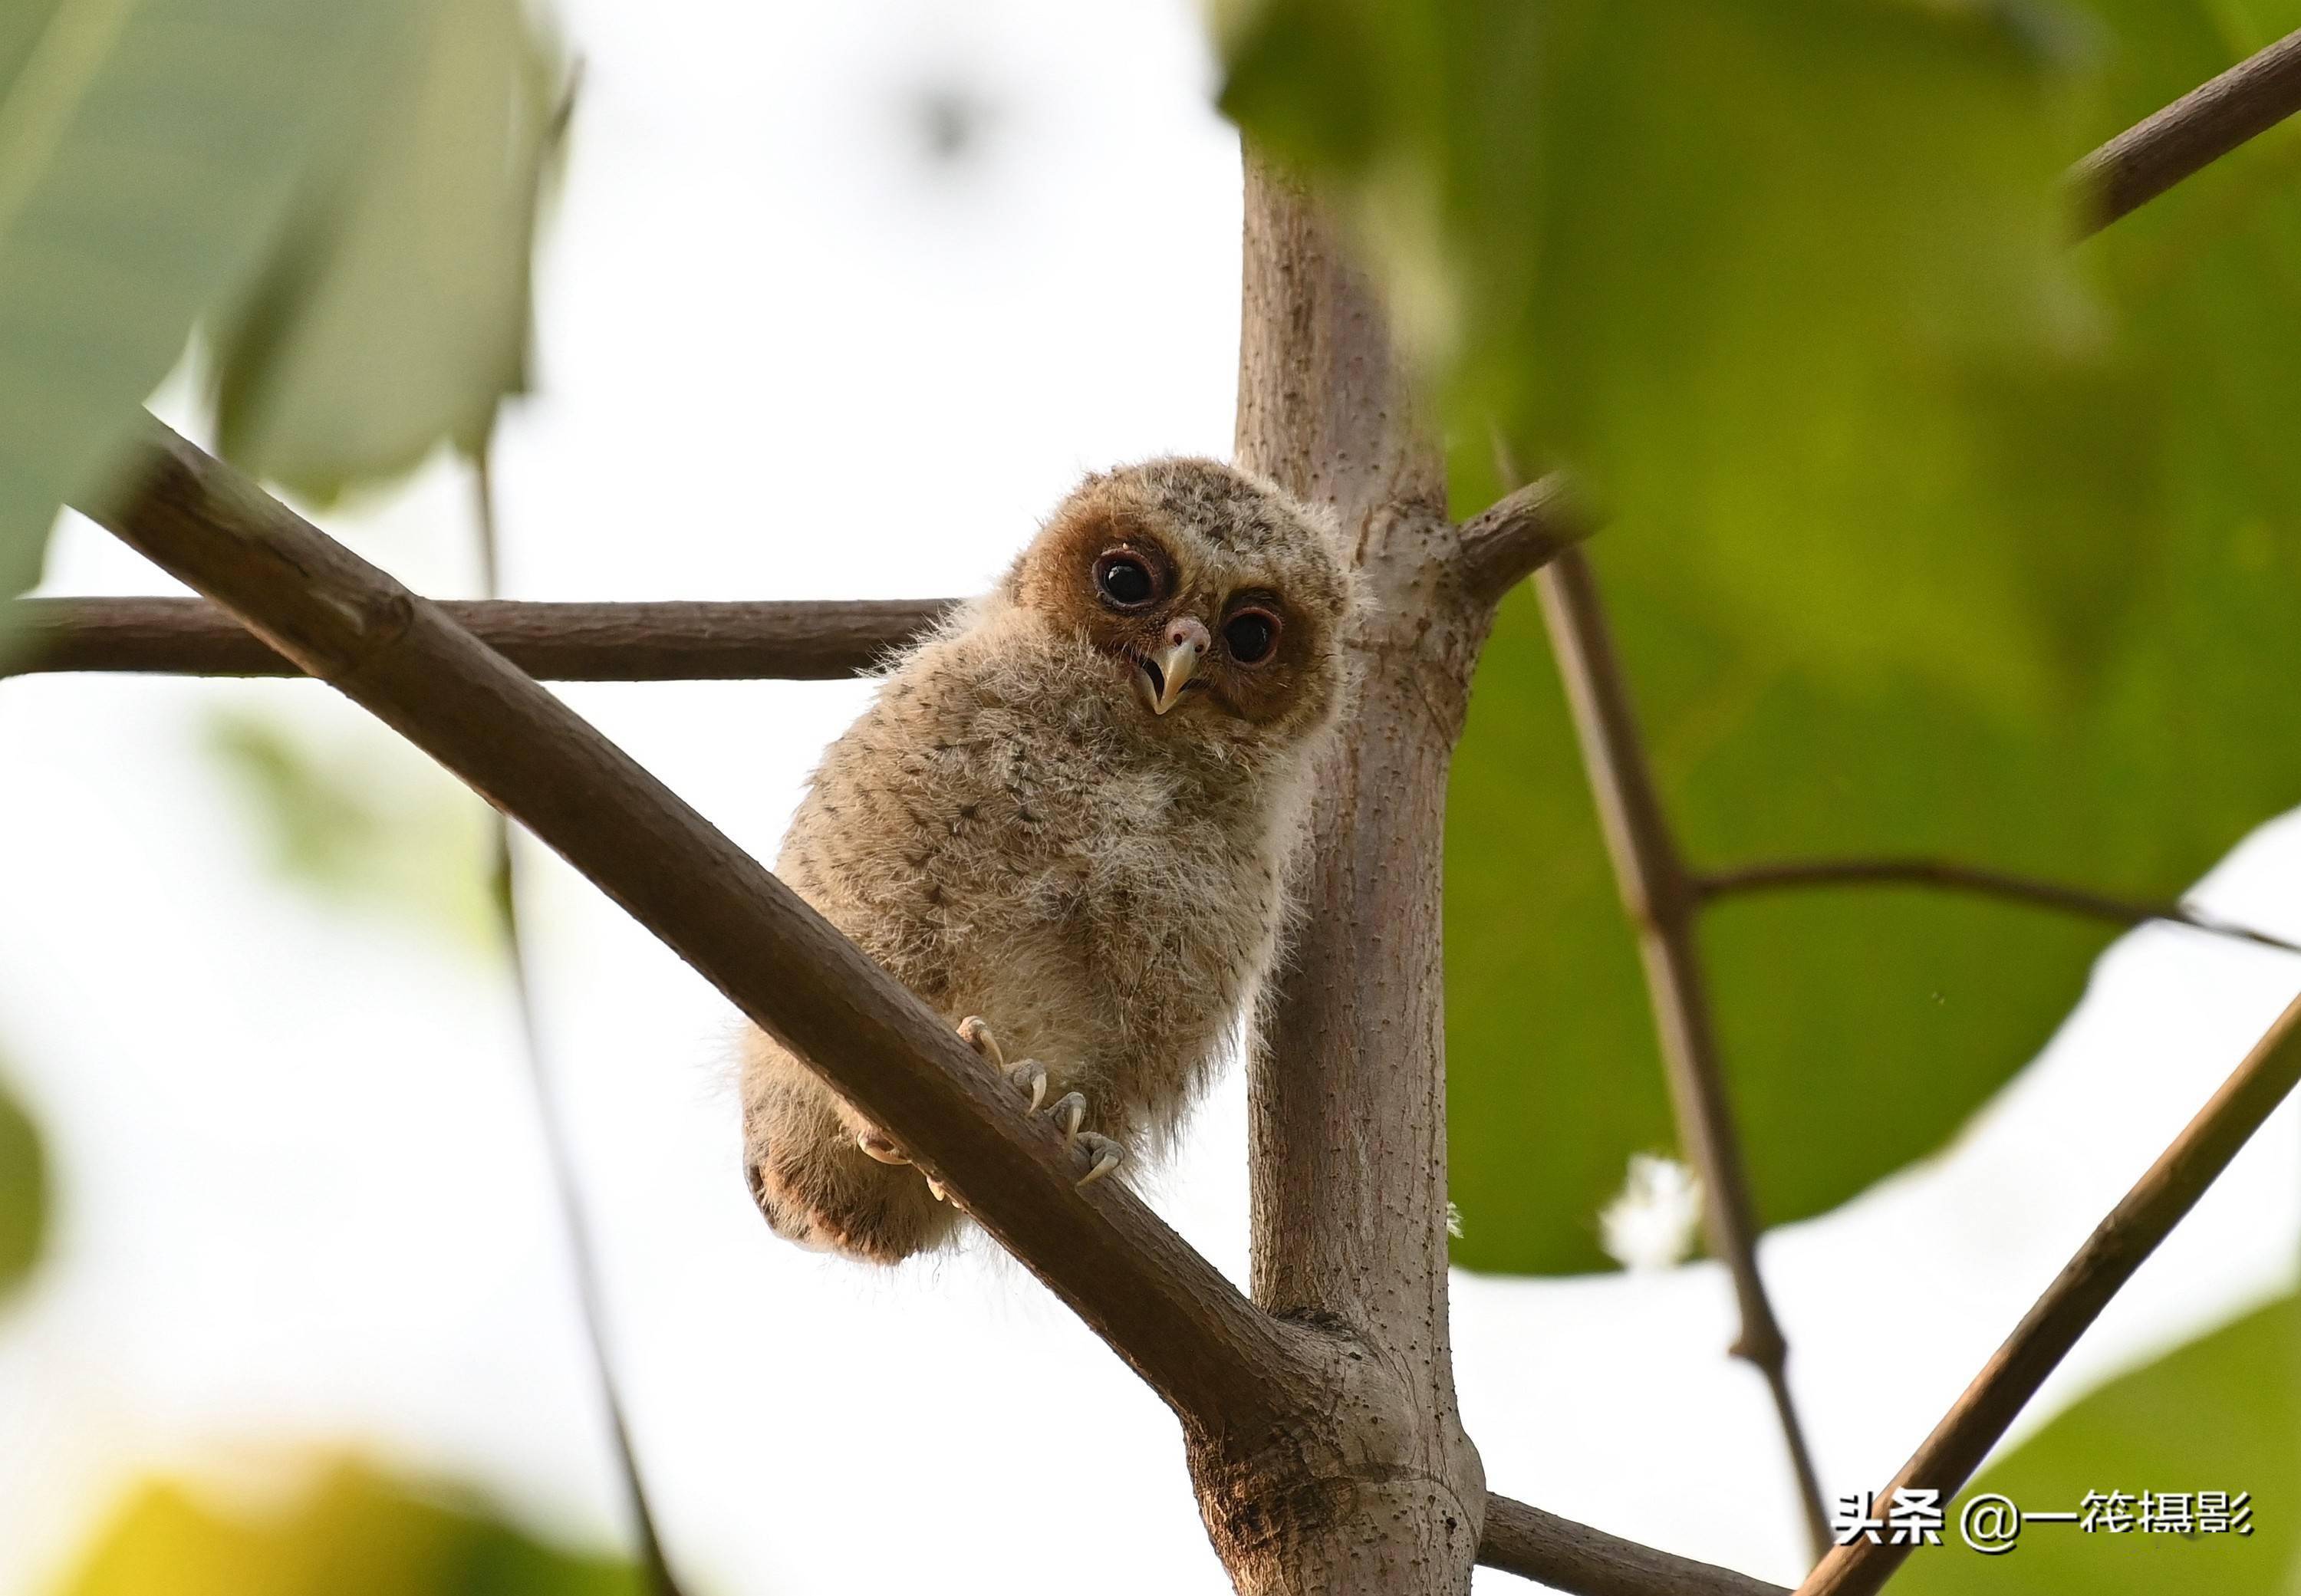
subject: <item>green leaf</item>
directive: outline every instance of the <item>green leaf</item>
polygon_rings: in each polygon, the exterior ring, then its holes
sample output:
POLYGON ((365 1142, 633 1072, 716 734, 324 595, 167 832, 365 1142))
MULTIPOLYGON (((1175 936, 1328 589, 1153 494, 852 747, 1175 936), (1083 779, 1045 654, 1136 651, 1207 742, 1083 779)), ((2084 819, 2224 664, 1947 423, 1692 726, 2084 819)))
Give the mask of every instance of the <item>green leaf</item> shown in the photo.
POLYGON ((43 542, 63 499, 96 486, 138 422, 138 408, 178 358, 195 318, 253 268, 270 242, 312 152, 366 107, 371 86, 399 50, 407 0, 66 0, 32 4, 0 25, 0 66, 16 65, 0 104, 0 595, 19 591, 37 578, 43 542))
POLYGON ((272 720, 246 713, 218 714, 207 726, 207 748, 246 799, 256 835, 276 873, 331 906, 385 911, 475 949, 494 950, 499 939, 489 893, 489 836, 481 803, 397 737, 363 723, 343 741, 321 746, 272 720))
POLYGON ((2069 150, 2082 52, 2010 6, 1877 0, 1268 0, 1232 24, 1225 105, 1260 145, 1326 176, 1386 272, 1405 330, 1440 378, 1450 426, 1484 456, 1498 431, 1527 472, 1570 463, 1614 518, 1667 531, 1723 623, 1763 640, 1785 625, 1847 670, 1911 664, 1987 692, 2047 693, 2054 663, 2029 638, 2029 574, 2007 513, 1963 486, 1987 472, 1992 437, 1976 431, 1966 392, 1976 369, 2070 362, 2088 350, 2091 318, 2060 244, 2066 226, 2055 180, 2069 150), (1955 568, 1935 557, 1939 517, 1949 504, 1985 520, 1955 568), (1870 600, 1856 612, 1827 602, 1852 588, 1870 600))
POLYGON ((166 1480, 143 1485, 102 1530, 75 1575, 60 1587, 66 1596, 638 1596, 644 1584, 635 1567, 619 1558, 582 1555, 545 1542, 515 1527, 469 1496, 390 1478, 359 1464, 341 1462, 283 1504, 247 1505, 166 1480))
POLYGON ((417 464, 442 439, 473 455, 488 438, 499 402, 523 389, 530 332, 530 266, 538 214, 552 165, 565 75, 555 52, 533 32, 521 0, 424 0, 426 43, 346 157, 310 181, 283 248, 218 333, 220 444, 235 463, 322 501, 358 480, 395 475, 417 464))
POLYGON ((0 1299, 23 1281, 39 1258, 47 1227, 50 1201, 48 1168, 38 1132, 24 1109, 4 1090, 0 1090, 0 1299))
MULTIPOLYGON (((1611 512, 1592 547, 1666 807, 1697 868, 1788 857, 1933 856, 2143 899, 2175 898, 2254 826, 2301 801, 2301 712, 2283 687, 2301 666, 2301 129, 2269 134, 2079 250, 2063 251, 2055 174, 2083 151, 2297 25, 2301 0, 2100 0, 2087 18, 2007 6, 1764 0, 1342 4, 1274 0, 1232 21, 1226 102, 1254 138, 1318 174, 1367 238, 1439 387, 1461 509, 1494 497, 1496 431, 1521 466, 1572 465, 1611 512)), ((1541 1273, 1602 1267, 1595 1220, 1636 1153, 1674 1147, 1646 998, 1534 601, 1507 605, 1477 681, 1451 796, 1446 891, 1451 1155, 1465 1266, 1541 1273)), ((1702 938, 1726 1069, 1763 1222, 1822 1212, 1941 1142, 2036 1052, 2075 999, 2112 928, 1996 901, 1875 888, 1723 899, 1705 912, 1702 938)))
POLYGON ((2301 1548, 2301 1302, 2289 1296, 2101 1388, 1985 1470, 1959 1504, 1979 1492, 2001 1492, 2027 1512, 2079 1511, 2088 1492, 2251 1492, 2253 1533, 2093 1533, 2059 1523, 2029 1524, 2011 1553, 1979 1557, 1946 1533, 1943 1546, 1913 1553, 1892 1587, 1916 1596, 2016 1592, 2036 1596, 2279 1596, 2290 1591, 2295 1552, 2301 1548))
MULTIPOLYGON (((1622 1182, 1628 1155, 1676 1145, 1642 975, 1618 900, 1532 593, 1508 603, 1482 670, 1450 796, 1447 881, 1451 1190, 1466 1217, 1455 1257, 1468 1266, 1548 1273, 1603 1266, 1594 1216, 1622 1182)), ((1776 1223, 1822 1211, 1939 1143, 2035 1050, 2081 987, 2087 965, 2110 934, 2095 923, 1937 893, 1813 890, 1718 904, 1705 916, 1703 941, 1719 1037, 1760 1214, 1776 1223)), ((2132 815, 2071 814, 2062 776, 2079 760, 2114 761, 2119 728, 2071 719, 2059 740, 1990 719, 1916 671, 1884 683, 1848 683, 1831 664, 1757 654, 1647 579, 1669 559, 1663 539, 1616 528, 1595 547, 1665 797, 1696 861, 1883 852, 1970 856, 2067 880, 2095 875, 2106 829, 2132 815)))

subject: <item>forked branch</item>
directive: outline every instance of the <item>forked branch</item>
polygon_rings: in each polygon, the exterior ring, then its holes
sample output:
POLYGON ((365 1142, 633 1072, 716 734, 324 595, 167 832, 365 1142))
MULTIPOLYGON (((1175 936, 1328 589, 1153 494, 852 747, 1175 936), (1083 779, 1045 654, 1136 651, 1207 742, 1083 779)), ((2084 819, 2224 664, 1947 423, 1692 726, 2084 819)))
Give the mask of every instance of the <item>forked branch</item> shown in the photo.
POLYGON ((1728 1266, 1736 1297, 1741 1328, 1731 1350, 1761 1372, 1776 1408, 1816 1558, 1828 1543, 1820 1486, 1786 1377, 1787 1349, 1756 1261, 1759 1226, 1718 1049, 1695 932, 1700 894, 1683 862, 1649 767, 1624 673, 1613 647, 1593 571, 1577 548, 1565 552, 1539 575, 1537 585, 1626 914, 1636 932, 1679 1133, 1703 1183, 1703 1218, 1711 1249, 1728 1266))
MULTIPOLYGON (((1936 1489, 1944 1503, 1951 1500, 2099 1313, 2192 1207, 2301 1079, 2301 999, 2297 998, 2161 1157, 2105 1217, 1877 1500, 1887 1501, 1897 1488, 1936 1489)), ((1867 1596, 1883 1584, 1910 1548, 1860 1540, 1833 1550, 1798 1590, 1797 1596, 1867 1596)))
MULTIPOLYGON (((122 491, 88 509, 125 540, 261 631, 272 648, 372 711, 560 853, 749 1014, 822 1068, 828 1082, 889 1129, 996 1238, 1054 1290, 1175 1408, 1193 1438, 1283 1448, 1340 1385, 1324 1333, 1266 1316, 1121 1186, 1108 1182, 1078 1192, 1052 1126, 1013 1111, 1005 1090, 945 1025, 767 873, 579 716, 426 601, 352 555, 226 467, 157 424, 122 491)), ((1551 1569, 1544 1577, 1577 1596, 1749 1596, 1761 1587, 1690 1564, 1496 1497, 1482 1547, 1500 1567, 1551 1569)))

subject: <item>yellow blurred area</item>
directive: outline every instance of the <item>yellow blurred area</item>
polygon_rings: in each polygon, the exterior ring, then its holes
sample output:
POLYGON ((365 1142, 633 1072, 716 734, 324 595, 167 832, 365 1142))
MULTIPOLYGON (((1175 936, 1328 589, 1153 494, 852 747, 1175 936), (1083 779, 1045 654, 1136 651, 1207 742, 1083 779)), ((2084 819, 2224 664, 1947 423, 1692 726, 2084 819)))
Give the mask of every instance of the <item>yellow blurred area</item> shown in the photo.
POLYGON ((361 1461, 342 1458, 314 1462, 288 1492, 226 1492, 175 1479, 156 1479, 138 1487, 98 1533, 82 1567, 58 1587, 58 1596, 477 1596, 519 1592, 618 1596, 641 1588, 632 1566, 618 1559, 588 1557, 546 1544, 504 1523, 477 1500, 386 1476, 361 1461))

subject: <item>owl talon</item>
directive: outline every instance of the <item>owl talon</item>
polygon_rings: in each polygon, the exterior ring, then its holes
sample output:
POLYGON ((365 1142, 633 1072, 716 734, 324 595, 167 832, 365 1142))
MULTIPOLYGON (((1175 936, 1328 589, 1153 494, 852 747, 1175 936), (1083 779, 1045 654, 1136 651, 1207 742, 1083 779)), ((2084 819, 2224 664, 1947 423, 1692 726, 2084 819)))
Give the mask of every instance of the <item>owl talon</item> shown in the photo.
POLYGON ((861 1151, 876 1161, 890 1165, 908 1165, 912 1160, 884 1136, 870 1131, 863 1131, 857 1133, 857 1145, 861 1151))
POLYGON ((1082 1190, 1103 1178, 1122 1163, 1125 1157, 1124 1145, 1110 1138, 1092 1132, 1080 1132, 1076 1139, 1077 1142, 1093 1159, 1092 1168, 1075 1182, 1076 1188, 1082 1190))
POLYGON ((1041 1108, 1049 1089, 1049 1075, 1044 1066, 1034 1060, 1025 1060, 1007 1070, 1007 1078, 1017 1091, 1028 1098, 1026 1112, 1036 1112, 1041 1108))
POLYGON ((938 1202, 948 1201, 946 1189, 933 1176, 922 1174, 932 1198, 938 1202))
POLYGON ((1046 1107, 1043 1112, 1063 1126, 1066 1151, 1078 1141, 1086 1111, 1086 1103, 1082 1092, 1071 1091, 1046 1107))
POLYGON ((1003 1054, 987 1022, 978 1015, 970 1015, 961 1020, 956 1028, 958 1033, 975 1052, 996 1068, 1004 1068, 1003 1054))

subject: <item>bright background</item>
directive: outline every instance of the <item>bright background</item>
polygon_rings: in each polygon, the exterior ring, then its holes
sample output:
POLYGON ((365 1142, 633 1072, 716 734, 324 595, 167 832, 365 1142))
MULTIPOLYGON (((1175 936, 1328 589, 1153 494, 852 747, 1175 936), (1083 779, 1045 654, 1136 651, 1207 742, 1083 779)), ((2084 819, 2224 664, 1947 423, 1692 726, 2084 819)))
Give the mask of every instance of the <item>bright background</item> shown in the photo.
MULTIPOLYGON (((513 597, 920 597, 979 589, 1083 470, 1173 449, 1227 454, 1235 380, 1240 174, 1197 15, 1183 0, 757 7, 724 0, 565 0, 559 11, 586 71, 563 205, 542 260, 538 397, 507 417, 497 466, 513 597)), ((153 1468, 231 1472, 255 1490, 301 1441, 477 1483, 528 1519, 579 1543, 620 1540, 622 1511, 501 967, 416 920, 335 907, 267 871, 255 826, 200 731, 226 709, 279 718, 391 762, 389 740, 310 684, 38 678, 0 683, 6 915, 0 915, 0 1022, 18 1087, 48 1136, 65 1207, 45 1272, 0 1314, 0 1592, 42 1590, 132 1479, 153 1468)), ((614 1355, 665 1539, 691 1592, 1225 1589, 1192 1505, 1175 1424, 1123 1367, 1016 1267, 983 1249, 887 1276, 799 1253, 769 1236, 739 1182, 728 1008, 564 866, 536 855, 526 902, 548 1040, 603 1256, 614 1355)), ((2126 938, 2048 1051, 1949 1153, 1821 1220, 1775 1233, 1764 1249, 1827 1486, 1849 1492, 1885 1480, 2089 1228, 2301 984, 2285 956, 2162 927, 2126 938)), ((1787 1472, 1759 1378, 1724 1356, 1732 1315, 1723 1273, 1706 1264, 1654 1275, 1552 1283, 1455 1278, 1455 1338, 1463 1407, 1494 1488, 1619 1533, 1787 1582, 1803 1561, 1787 1472)), ((755 853, 771 854, 809 765, 861 702, 855 684, 570 687, 568 698, 755 853)), ((2301 1220, 2301 1141, 2283 1112, 2084 1342, 2023 1429, 2101 1381, 2290 1285, 2301 1220)), ((1246 1266, 1243 1088, 1232 1073, 1150 1195, 1234 1278, 1246 1266)), ((429 592, 471 590, 469 482, 444 462, 385 506, 325 522, 429 592)), ((2206 907, 2300 937, 2301 827, 2259 833, 2199 891, 2206 907)), ((161 591, 165 579, 81 522, 51 553, 48 592, 161 591)), ((1526 1126, 1527 1159, 1574 1126, 1526 1126)))

